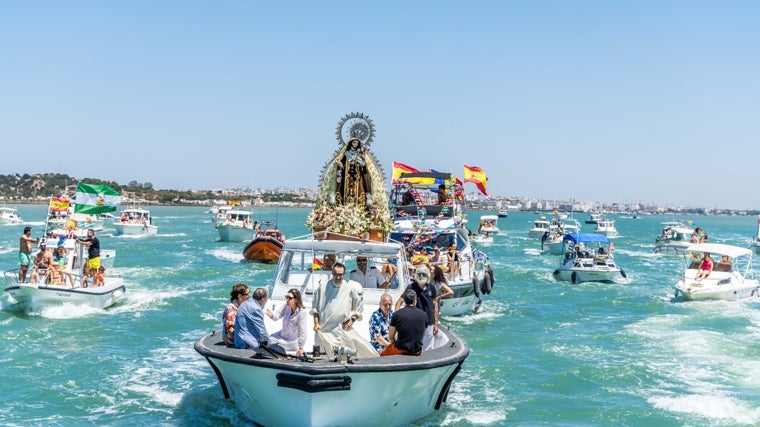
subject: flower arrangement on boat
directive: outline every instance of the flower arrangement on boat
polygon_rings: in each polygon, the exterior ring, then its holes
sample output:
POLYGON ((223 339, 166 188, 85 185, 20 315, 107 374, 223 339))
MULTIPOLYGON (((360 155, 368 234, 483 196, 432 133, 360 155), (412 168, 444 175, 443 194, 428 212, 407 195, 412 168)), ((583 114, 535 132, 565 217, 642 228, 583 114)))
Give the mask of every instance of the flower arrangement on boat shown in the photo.
POLYGON ((375 202, 369 208, 359 204, 340 204, 332 205, 325 203, 314 208, 307 218, 305 226, 320 231, 327 231, 352 236, 361 236, 372 230, 380 230, 385 234, 393 229, 393 222, 386 205, 380 202, 375 202))

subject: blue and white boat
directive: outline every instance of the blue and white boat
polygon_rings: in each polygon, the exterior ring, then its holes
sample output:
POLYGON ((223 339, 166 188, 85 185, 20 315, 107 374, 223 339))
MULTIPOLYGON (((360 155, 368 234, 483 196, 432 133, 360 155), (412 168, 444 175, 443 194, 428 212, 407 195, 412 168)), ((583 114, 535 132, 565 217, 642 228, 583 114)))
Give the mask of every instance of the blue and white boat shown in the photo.
POLYGON ((611 241, 606 236, 597 234, 568 234, 563 237, 564 254, 557 269, 552 273, 556 280, 569 281, 573 283, 590 282, 602 282, 615 283, 619 277, 627 277, 626 272, 615 263, 611 241))

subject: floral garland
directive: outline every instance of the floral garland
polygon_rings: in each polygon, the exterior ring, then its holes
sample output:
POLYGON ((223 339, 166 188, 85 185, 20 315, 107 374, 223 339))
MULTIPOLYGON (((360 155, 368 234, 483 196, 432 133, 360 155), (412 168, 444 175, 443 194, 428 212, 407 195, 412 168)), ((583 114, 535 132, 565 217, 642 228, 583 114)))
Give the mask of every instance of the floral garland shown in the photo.
POLYGON ((380 229, 387 233, 393 229, 393 222, 388 212, 388 208, 378 201, 371 206, 369 210, 364 205, 356 204, 341 204, 331 205, 324 203, 316 207, 309 215, 305 224, 308 228, 318 229, 351 236, 358 236, 373 229, 380 229))

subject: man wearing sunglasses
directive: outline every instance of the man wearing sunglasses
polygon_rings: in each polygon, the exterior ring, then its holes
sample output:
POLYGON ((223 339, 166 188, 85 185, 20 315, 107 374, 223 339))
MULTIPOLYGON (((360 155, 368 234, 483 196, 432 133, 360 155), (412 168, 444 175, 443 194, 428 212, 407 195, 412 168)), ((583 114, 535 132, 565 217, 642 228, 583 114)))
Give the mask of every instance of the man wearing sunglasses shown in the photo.
MULTIPOLYGON (((423 340, 423 349, 425 351, 439 347, 447 343, 448 339, 445 334, 439 334, 438 325, 438 306, 435 302, 437 295, 435 286, 429 286, 430 278, 430 271, 427 265, 421 264, 416 267, 412 277, 413 281, 407 288, 415 291, 417 295, 416 306, 424 311, 427 316, 427 321, 425 333, 423 340)), ((396 311, 400 310, 403 299, 399 298, 394 307, 396 311)))
POLYGON ((390 275, 387 280, 386 280, 377 268, 373 266, 368 268, 368 258, 360 256, 356 258, 357 268, 351 271, 350 276, 350 280, 360 283, 365 288, 387 288, 390 283, 390 275))

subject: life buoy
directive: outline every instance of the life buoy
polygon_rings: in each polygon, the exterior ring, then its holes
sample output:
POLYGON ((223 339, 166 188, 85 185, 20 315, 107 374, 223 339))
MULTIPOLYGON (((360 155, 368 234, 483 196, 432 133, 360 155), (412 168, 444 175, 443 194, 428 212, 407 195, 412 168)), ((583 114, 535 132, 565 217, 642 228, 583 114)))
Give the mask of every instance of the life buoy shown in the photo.
POLYGON ((627 276, 626 272, 622 269, 621 268, 620 272, 622 276, 622 277, 627 278, 627 276))
POLYGON ((479 283, 477 276, 478 275, 473 275, 472 282, 473 287, 476 297, 480 298, 481 293, 479 283))
POLYGON ((481 284, 481 289, 483 294, 489 294, 491 293, 492 285, 491 279, 489 275, 485 274, 483 278, 483 280, 481 284))
POLYGON ((576 272, 572 272, 571 276, 571 280, 573 284, 576 284, 577 282, 577 274, 576 272))

